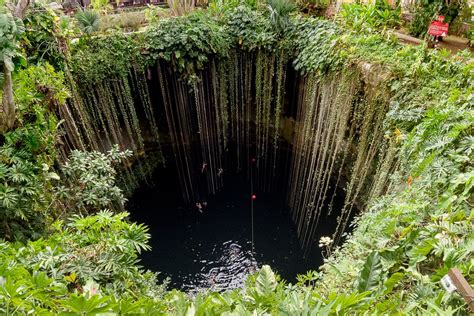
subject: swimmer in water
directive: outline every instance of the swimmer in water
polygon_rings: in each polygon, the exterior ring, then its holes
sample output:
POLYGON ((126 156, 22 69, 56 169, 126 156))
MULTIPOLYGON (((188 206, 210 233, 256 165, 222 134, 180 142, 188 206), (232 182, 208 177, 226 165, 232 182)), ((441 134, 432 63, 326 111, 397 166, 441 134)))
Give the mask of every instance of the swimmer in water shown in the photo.
POLYGON ((207 167, 207 163, 203 162, 202 166, 201 173, 204 173, 205 172, 207 167))
POLYGON ((199 202, 197 202, 196 205, 197 208, 200 213, 203 213, 202 208, 203 210, 203 207, 201 203, 199 202))
POLYGON ((218 170, 218 174, 216 175, 221 176, 222 175, 224 171, 222 170, 224 169, 220 168, 218 170))

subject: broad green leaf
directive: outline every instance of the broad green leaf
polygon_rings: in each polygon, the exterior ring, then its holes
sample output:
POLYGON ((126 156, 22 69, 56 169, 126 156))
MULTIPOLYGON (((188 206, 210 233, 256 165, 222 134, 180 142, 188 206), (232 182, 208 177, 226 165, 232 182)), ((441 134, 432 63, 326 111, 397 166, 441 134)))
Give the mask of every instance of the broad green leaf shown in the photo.
POLYGON ((274 291, 275 291, 277 284, 276 278, 274 273, 268 265, 264 265, 259 272, 257 277, 256 280, 256 290, 259 296, 265 296, 274 291))
POLYGON ((397 284, 403 279, 404 275, 403 273, 399 272, 392 274, 388 280, 384 283, 385 288, 386 288, 383 294, 385 295, 390 293, 397 284))
POLYGON ((358 286, 357 288, 360 293, 373 290, 379 284, 380 278, 382 271, 382 263, 379 256, 378 252, 374 251, 368 257, 360 273, 358 281, 358 286))

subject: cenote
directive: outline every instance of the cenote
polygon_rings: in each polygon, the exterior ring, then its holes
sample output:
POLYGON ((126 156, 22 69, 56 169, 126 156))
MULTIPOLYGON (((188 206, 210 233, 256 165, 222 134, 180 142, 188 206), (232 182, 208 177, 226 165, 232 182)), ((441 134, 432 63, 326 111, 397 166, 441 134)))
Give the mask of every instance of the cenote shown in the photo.
MULTIPOLYGON (((254 0, 168 1, 168 9, 149 3, 135 10, 129 1, 93 1, 82 11, 75 1, 63 1, 65 13, 56 9, 62 5, 48 1, 0 0, 0 85, 0 315, 467 315, 474 310, 470 289, 473 285, 474 85, 472 53, 428 49, 429 35, 412 41, 405 32, 426 33, 430 19, 443 12, 452 32, 465 32, 471 23, 467 0, 452 2, 459 10, 450 18, 441 0, 409 4, 388 0, 354 4, 323 1, 254 0)), ((434 46, 442 46, 454 40, 451 36, 434 46)))
POLYGON ((189 78, 168 63, 158 60, 146 69, 133 66, 130 71, 117 75, 109 75, 106 81, 90 83, 87 77, 76 77, 79 101, 71 106, 83 118, 82 124, 75 127, 81 134, 76 138, 69 136, 69 144, 76 149, 81 138, 105 151, 115 144, 134 153, 134 161, 125 165, 121 172, 121 187, 128 193, 129 201, 125 208, 130 210, 132 220, 147 224, 150 228, 153 250, 142 255, 144 266, 171 280, 172 287, 192 292, 207 288, 225 290, 242 286, 246 276, 267 263, 287 281, 295 283, 297 274, 316 269, 322 264, 324 247, 317 247, 321 236, 331 237, 330 247, 341 245, 357 210, 364 206, 363 202, 384 193, 388 188, 388 178, 395 164, 396 144, 384 142, 383 122, 388 107, 382 96, 370 88, 379 70, 368 67, 355 68, 323 78, 315 74, 300 74, 286 54, 259 49, 255 51, 230 51, 229 56, 212 58, 189 78), (253 214, 251 204, 255 194, 253 214))

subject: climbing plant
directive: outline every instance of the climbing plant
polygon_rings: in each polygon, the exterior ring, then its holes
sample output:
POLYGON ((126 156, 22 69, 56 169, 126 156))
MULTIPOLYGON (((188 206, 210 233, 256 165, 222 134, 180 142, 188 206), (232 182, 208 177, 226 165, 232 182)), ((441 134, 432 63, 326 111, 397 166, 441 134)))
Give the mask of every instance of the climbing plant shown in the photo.
POLYGON ((204 68, 212 57, 223 57, 227 55, 229 48, 229 38, 224 27, 218 23, 218 21, 204 13, 196 12, 187 16, 170 19, 161 20, 146 33, 145 38, 145 47, 150 58, 149 64, 161 59, 170 63, 173 69, 182 75, 188 82, 192 82, 195 78, 196 71, 204 68))
POLYGON ((40 5, 34 4, 24 19, 25 31, 22 37, 22 47, 24 48, 28 61, 33 64, 47 62, 52 65, 58 70, 62 70, 64 66, 64 61, 65 57, 61 45, 64 45, 64 41, 61 41, 62 30, 60 28, 60 18, 52 9, 47 9, 40 5))
POLYGON ((112 75, 122 76, 127 74, 130 67, 130 63, 140 63, 139 45, 134 41, 134 37, 128 36, 120 32, 115 32, 110 35, 99 35, 99 38, 83 38, 75 45, 71 46, 71 71, 74 76, 75 80, 85 84, 92 84, 105 80, 112 75))
POLYGON ((227 27, 227 31, 234 40, 233 45, 238 45, 238 47, 251 51, 257 48, 263 48, 270 49, 274 47, 277 42, 275 30, 269 22, 269 20, 260 12, 252 9, 247 6, 241 5, 234 9, 227 11, 225 15, 227 27))

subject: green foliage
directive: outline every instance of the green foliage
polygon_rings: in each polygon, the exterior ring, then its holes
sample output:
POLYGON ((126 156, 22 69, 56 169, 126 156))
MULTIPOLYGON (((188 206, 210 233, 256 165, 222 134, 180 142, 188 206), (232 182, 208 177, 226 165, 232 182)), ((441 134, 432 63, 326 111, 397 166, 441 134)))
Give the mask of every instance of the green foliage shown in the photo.
POLYGON ((370 81, 377 91, 389 95, 390 108, 385 121, 385 131, 396 130, 395 137, 400 149, 400 160, 397 173, 393 175, 391 188, 387 195, 378 200, 371 201, 371 208, 357 220, 357 227, 344 246, 333 253, 324 266, 317 290, 330 291, 337 288, 344 292, 353 291, 352 284, 360 285, 363 280, 361 273, 374 252, 379 253, 382 266, 378 265, 377 282, 384 286, 367 286, 366 282, 360 290, 371 289, 379 301, 375 307, 376 313, 385 314, 402 307, 402 313, 434 311, 438 308, 462 311, 464 307, 462 301, 446 294, 437 283, 450 267, 459 267, 472 283, 472 260, 467 258, 473 254, 469 245, 472 239, 472 202, 473 190, 471 184, 473 154, 472 141, 474 102, 472 96, 473 79, 472 74, 472 54, 463 51, 452 58, 446 51, 428 51, 423 47, 402 46, 382 35, 367 33, 367 29, 358 29, 362 33, 342 32, 326 21, 302 21, 297 23, 297 35, 304 44, 299 45, 294 64, 296 69, 302 72, 318 72, 322 78, 330 74, 359 69, 365 63, 382 65, 380 69, 390 76, 382 80, 376 77, 370 81), (410 293, 408 298, 402 295, 402 291, 410 293))
POLYGON ((89 10, 85 10, 83 11, 78 11, 75 16, 76 19, 78 23, 78 25, 82 32, 87 35, 90 35, 99 30, 100 26, 100 18, 99 14, 95 11, 89 10))
POLYGON ((372 290, 378 286, 380 277, 382 270, 382 265, 381 260, 377 252, 373 251, 368 257, 360 273, 358 280, 357 290, 361 293, 372 290))
POLYGON ((54 116, 48 114, 50 103, 57 104, 63 103, 67 93, 62 81, 62 75, 55 72, 51 65, 29 67, 19 72, 15 78, 15 95, 19 110, 19 121, 20 127, 4 135, 4 139, 0 148, 0 217, 2 221, 0 228, 1 235, 8 239, 22 240, 28 237, 36 238, 43 230, 47 220, 51 215, 48 208, 51 202, 51 188, 58 175, 50 170, 56 156, 56 134, 58 122, 54 116))
POLYGON ((102 312, 154 314, 160 311, 160 305, 158 301, 163 294, 163 287, 156 285, 156 274, 141 270, 136 264, 140 251, 149 249, 147 227, 128 223, 123 219, 129 214, 125 213, 114 215, 109 212, 102 212, 94 216, 86 217, 75 217, 65 223, 59 222, 54 225, 52 233, 45 239, 29 242, 25 245, 6 243, 0 244, 0 313, 31 314, 55 314, 63 312, 89 314, 102 312))
POLYGON ((330 71, 334 71, 341 68, 343 61, 339 56, 336 45, 340 39, 341 31, 336 25, 327 21, 312 19, 301 19, 296 26, 296 33, 295 40, 297 53, 293 62, 295 69, 303 73, 316 72, 324 74, 330 71), (313 53, 317 50, 317 54, 313 53))
POLYGON ((158 24, 149 29, 145 36, 145 48, 151 59, 152 64, 161 59, 169 62, 174 69, 190 82, 195 81, 195 72, 200 69, 203 69, 211 57, 223 57, 227 55, 230 47, 229 38, 226 34, 225 28, 221 25, 212 17, 197 12, 184 17, 178 17, 159 21, 158 24))
POLYGON ((357 31, 364 29, 368 31, 381 29, 384 30, 389 28, 393 28, 399 25, 401 21, 401 11, 400 7, 395 9, 384 2, 378 2, 380 3, 366 5, 364 4, 343 4, 341 9, 338 14, 338 20, 343 24, 357 31))
POLYGON ((42 226, 45 222, 46 212, 48 197, 45 193, 50 187, 49 180, 56 178, 55 174, 49 172, 49 166, 45 163, 43 167, 36 160, 34 155, 29 154, 25 150, 21 151, 15 150, 15 146, 24 142, 29 146, 39 149, 43 146, 50 146, 50 144, 42 142, 42 129, 30 127, 21 130, 17 130, 6 135, 6 142, 0 149, 0 157, 1 161, 0 166, 0 215, 2 219, 1 232, 2 236, 8 239, 24 239, 31 234, 35 237, 37 233, 43 230, 42 226))
POLYGON ((130 157, 132 153, 128 151, 123 152, 119 151, 118 146, 114 146, 107 154, 100 153, 95 151, 91 152, 83 152, 76 150, 72 151, 68 160, 61 168, 61 176, 64 180, 62 185, 55 187, 55 195, 59 200, 64 210, 72 209, 85 212, 86 214, 101 210, 101 209, 114 206, 123 207, 125 200, 121 191, 116 185, 116 171, 113 165, 122 162, 125 158, 130 157))
POLYGON ((124 199, 120 189, 115 186, 116 170, 111 166, 131 154, 127 152, 120 152, 114 147, 107 155, 95 152, 87 153, 73 151, 70 159, 62 169, 62 183, 59 176, 52 169, 56 159, 57 132, 58 124, 56 117, 51 113, 64 104, 69 95, 65 86, 62 73, 55 72, 52 66, 46 64, 42 66, 31 66, 19 72, 15 77, 15 95, 19 111, 19 123, 21 127, 6 134, 0 149, 0 216, 2 220, 1 235, 8 239, 23 240, 28 237, 36 238, 45 231, 45 226, 62 211, 67 214, 80 211, 90 212, 114 205, 121 207, 124 199))
POLYGON ((408 29, 409 29, 410 34, 417 37, 426 35, 428 30, 429 24, 437 18, 437 13, 439 9, 439 4, 435 3, 431 3, 433 4, 426 5, 419 8, 415 9, 413 15, 413 19, 409 25, 408 29))
POLYGON ((256 291, 258 295, 263 296, 267 295, 272 292, 275 291, 277 284, 276 278, 273 272, 269 266, 267 265, 263 265, 256 279, 256 291))
POLYGON ((70 48, 72 57, 70 63, 72 72, 76 81, 85 84, 93 84, 99 81, 104 81, 113 76, 123 77, 127 75, 130 69, 131 64, 140 63, 139 43, 135 41, 135 39, 120 32, 116 32, 109 35, 100 35, 96 37, 92 37, 82 38, 70 48))
POLYGON ((141 67, 149 67, 161 61, 168 62, 171 66, 182 78, 191 84, 196 78, 196 72, 204 68, 211 58, 226 58, 232 45, 236 45, 247 50, 253 50, 258 47, 272 50, 277 47, 277 34, 269 19, 261 12, 253 10, 247 6, 241 5, 217 16, 212 12, 206 13, 195 11, 185 16, 159 19, 150 25, 143 34, 124 35, 120 32, 99 35, 92 38, 82 38, 72 46, 71 59, 72 71, 78 82, 92 84, 98 81, 103 81, 115 75, 120 76, 127 75, 131 64, 141 67))
POLYGON ((0 64, 5 65, 9 71, 14 71, 14 65, 12 59, 17 56, 19 47, 18 42, 20 38, 23 31, 23 26, 22 22, 18 19, 14 17, 9 13, 4 13, 0 11, 0 64))
POLYGON ((314 313, 327 314, 331 313, 361 310, 367 304, 363 301, 366 294, 338 295, 334 293, 324 300, 306 288, 295 288, 279 282, 270 267, 265 266, 247 282, 244 295, 238 291, 220 293, 201 293, 192 298, 179 291, 163 292, 163 285, 156 285, 156 274, 144 271, 135 265, 138 253, 149 248, 146 243, 149 237, 145 226, 127 223, 124 219, 127 213, 113 215, 109 212, 101 212, 94 216, 73 218, 65 223, 59 222, 53 226, 53 232, 45 239, 27 243, 26 245, 6 243, 0 245, 0 312, 8 314, 12 311, 22 314, 30 313, 37 314, 46 312, 54 314, 69 312, 87 314, 102 313, 154 315, 158 314, 175 315, 193 314, 200 315, 215 315, 228 314, 249 315, 257 313, 292 315, 303 310, 314 313))
POLYGON ((270 12, 270 20, 276 30, 280 34, 284 32, 290 26, 290 22, 289 15, 296 10, 296 4, 290 0, 269 0, 268 8, 270 12))
POLYGON ((52 10, 44 7, 38 4, 34 4, 31 11, 29 10, 24 20, 25 30, 21 43, 30 64, 34 64, 47 62, 54 66, 57 70, 63 69, 65 56, 61 49, 61 45, 65 45, 64 40, 62 35, 66 32, 64 28, 61 28, 61 22, 65 22, 65 18, 59 18, 57 14, 52 10))
MULTIPOLYGON (((43 113, 43 115, 47 115, 48 110, 57 110, 58 106, 63 106, 70 95, 64 83, 64 76, 62 72, 56 72, 54 68, 46 62, 45 64, 36 66, 31 66, 19 72, 15 77, 15 97, 18 104, 18 108, 22 115, 19 118, 20 123, 30 119, 30 113, 43 113)), ((38 119, 38 124, 42 119, 41 115, 38 119)))
POLYGON ((254 50, 258 48, 270 49, 276 46, 277 41, 275 31, 267 18, 261 12, 254 10, 247 6, 241 5, 225 13, 225 17, 227 26, 227 31, 233 40, 234 39, 233 45, 237 45, 242 49, 250 51, 254 50))
MULTIPOLYGON (((428 51, 423 47, 403 46, 378 30, 394 26, 391 20, 360 6, 345 22, 346 30, 329 21, 298 17, 290 19, 293 25, 278 39, 276 29, 268 16, 247 6, 230 5, 227 11, 222 4, 207 13, 195 12, 188 16, 159 20, 142 34, 127 35, 116 33, 78 39, 73 47, 71 65, 78 83, 91 84, 127 77, 131 67, 153 66, 158 62, 168 61, 178 74, 193 83, 197 72, 213 59, 225 59, 232 49, 269 53, 286 48, 297 72, 315 75, 322 80, 329 77, 360 73, 369 62, 374 67, 364 80, 366 85, 356 100, 362 105, 370 101, 367 94, 378 93, 389 109, 384 122, 386 140, 396 144, 398 161, 385 195, 369 201, 367 210, 357 218, 354 230, 342 247, 334 249, 319 273, 307 273, 296 286, 284 284, 267 266, 249 278, 243 290, 220 293, 201 293, 192 298, 178 291, 167 292, 163 297, 153 274, 143 272, 137 265, 138 252, 147 248, 148 233, 143 226, 126 223, 124 214, 101 213, 92 217, 83 217, 54 225, 55 231, 49 237, 25 245, 7 243, 0 245, 0 312, 37 313, 41 312, 176 314, 229 314, 240 315, 263 314, 285 315, 406 314, 463 314, 466 304, 455 294, 449 295, 439 286, 439 281, 451 267, 458 267, 472 284, 474 234, 472 230, 474 173, 472 164, 474 152, 473 125, 474 87, 472 54, 464 52, 453 56, 444 51, 428 51)), ((56 86, 52 90, 53 100, 64 100, 66 94, 60 86, 61 77, 44 67, 17 76, 24 84, 20 84, 17 97, 24 111, 21 128, 7 134, 0 150, 0 173, 2 233, 10 239, 16 234, 28 237, 46 218, 58 176, 52 170, 57 121, 46 110, 50 102, 39 86, 56 86)), ((97 194, 94 181, 120 200, 106 154, 75 152, 61 179, 72 173, 80 185, 64 185, 73 201, 72 212, 94 200, 95 210, 111 201, 105 194, 97 194), (81 168, 84 161, 91 168, 81 168)))

